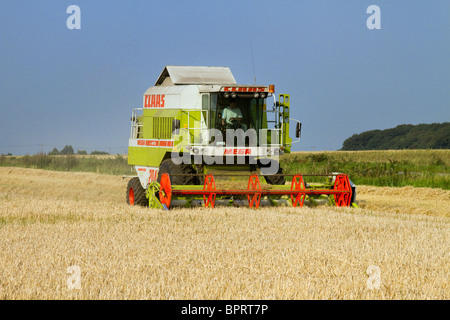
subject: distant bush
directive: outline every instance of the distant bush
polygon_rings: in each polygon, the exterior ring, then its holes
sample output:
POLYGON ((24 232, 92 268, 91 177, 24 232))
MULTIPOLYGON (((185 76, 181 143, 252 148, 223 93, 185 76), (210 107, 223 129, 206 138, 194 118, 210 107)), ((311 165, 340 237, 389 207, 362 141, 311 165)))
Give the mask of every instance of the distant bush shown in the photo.
POLYGON ((394 128, 383 130, 373 130, 354 135, 344 141, 343 146, 341 150, 386 150, 409 149, 450 149, 450 122, 446 122, 441 124, 437 123, 430 124, 408 125, 400 125, 394 128))
POLYGON ((52 155, 59 155, 61 154, 59 150, 56 148, 55 148, 47 154, 52 155))
POLYGON ((100 151, 94 150, 96 151, 93 151, 89 154, 94 155, 108 155, 109 153, 104 151, 100 151))
POLYGON ((318 153, 320 154, 312 154, 308 156, 309 160, 312 162, 322 162, 327 161, 329 160, 329 156, 323 153, 318 153))
POLYGON ((72 146, 71 145, 67 145, 61 150, 60 154, 63 155, 72 155, 74 154, 74 150, 72 146))
POLYGON ((109 158, 104 159, 92 157, 78 157, 75 155, 71 154, 63 156, 53 156, 43 153, 39 153, 35 155, 27 155, 20 157, 9 157, 4 155, 0 155, 0 166, 5 167, 19 167, 65 171, 92 172, 107 174, 120 174, 118 175, 130 174, 130 166, 127 162, 127 158, 117 154, 114 158, 109 158))

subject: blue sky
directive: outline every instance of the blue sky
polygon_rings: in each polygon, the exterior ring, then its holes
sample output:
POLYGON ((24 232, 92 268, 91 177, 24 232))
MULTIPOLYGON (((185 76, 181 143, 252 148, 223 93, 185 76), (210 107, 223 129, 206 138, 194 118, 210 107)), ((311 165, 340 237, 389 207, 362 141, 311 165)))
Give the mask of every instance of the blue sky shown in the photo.
POLYGON ((401 124, 414 124, 450 121, 450 1, 322 0, 296 1, 170 1, 80 1, 17 1, 1 0, 0 5, 0 153, 31 154, 70 144, 77 150, 102 150, 114 153, 123 153, 127 150, 131 108, 142 106, 142 94, 153 84, 165 65, 229 66, 239 84, 253 84, 255 75, 257 84, 275 84, 277 92, 291 94, 291 116, 303 122, 302 141, 294 145, 293 150, 336 150, 342 147, 342 142, 353 134, 369 130, 391 128, 401 124), (67 7, 73 4, 81 8, 81 30, 70 30, 66 28, 67 7), (381 30, 370 30, 366 27, 367 7, 374 4, 381 8, 381 30))

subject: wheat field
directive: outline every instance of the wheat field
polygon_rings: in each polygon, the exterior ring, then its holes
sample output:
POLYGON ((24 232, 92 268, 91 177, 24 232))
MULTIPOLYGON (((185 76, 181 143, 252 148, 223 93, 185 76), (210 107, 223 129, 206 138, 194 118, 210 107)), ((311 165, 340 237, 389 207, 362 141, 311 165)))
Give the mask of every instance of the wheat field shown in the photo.
POLYGON ((197 208, 166 211, 128 206, 125 202, 126 179, 116 176, 16 168, 0 168, 0 299, 446 299, 450 298, 449 271, 450 191, 421 188, 386 188, 359 186, 357 197, 360 208, 309 207, 299 208, 285 207, 252 209, 227 207, 211 209, 197 208))

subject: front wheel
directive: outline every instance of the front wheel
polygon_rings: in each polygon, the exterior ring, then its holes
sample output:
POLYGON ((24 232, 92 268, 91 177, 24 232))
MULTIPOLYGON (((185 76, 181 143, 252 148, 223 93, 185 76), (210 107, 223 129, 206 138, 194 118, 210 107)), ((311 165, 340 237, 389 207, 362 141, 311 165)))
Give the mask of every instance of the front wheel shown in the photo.
POLYGON ((140 181, 138 177, 133 177, 135 178, 130 179, 127 186, 127 190, 126 199, 128 204, 131 205, 149 206, 149 202, 146 196, 146 191, 141 185, 140 181))
POLYGON ((197 178, 194 174, 196 173, 192 166, 189 164, 181 164, 177 165, 170 159, 165 159, 161 164, 159 169, 157 181, 160 182, 161 178, 164 173, 169 173, 170 181, 172 185, 193 185, 197 184, 197 178))

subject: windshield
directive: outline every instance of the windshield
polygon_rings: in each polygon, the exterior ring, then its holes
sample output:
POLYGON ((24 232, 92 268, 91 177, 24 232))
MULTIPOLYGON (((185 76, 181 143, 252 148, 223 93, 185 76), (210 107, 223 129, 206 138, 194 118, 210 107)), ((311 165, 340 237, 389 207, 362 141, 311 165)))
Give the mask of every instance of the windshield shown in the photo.
POLYGON ((243 98, 239 97, 234 99, 230 98, 219 97, 217 94, 213 94, 211 106, 211 117, 215 117, 211 121, 212 127, 220 130, 233 129, 237 129, 241 128, 245 131, 249 129, 254 129, 258 133, 262 126, 263 108, 265 104, 265 99, 261 98, 243 98))

